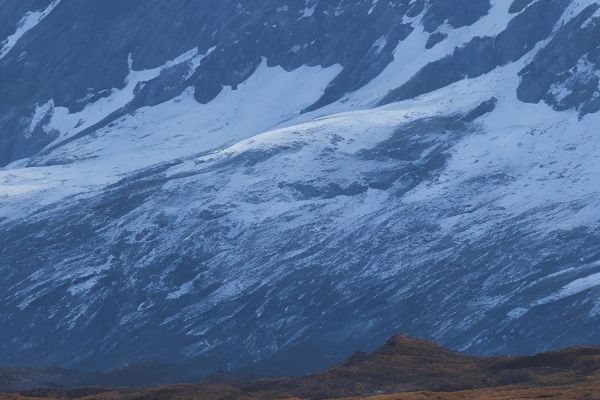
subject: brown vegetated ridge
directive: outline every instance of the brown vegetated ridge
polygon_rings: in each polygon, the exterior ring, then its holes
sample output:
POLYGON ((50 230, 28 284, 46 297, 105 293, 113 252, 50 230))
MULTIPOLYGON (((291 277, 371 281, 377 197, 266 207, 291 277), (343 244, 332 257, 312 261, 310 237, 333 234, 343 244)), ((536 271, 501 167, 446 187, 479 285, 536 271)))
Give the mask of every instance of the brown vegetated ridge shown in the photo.
POLYGON ((304 399, 340 399, 369 398, 373 400, 412 399, 511 399, 534 398, 571 399, 600 399, 600 347, 576 347, 529 356, 509 357, 484 357, 468 355, 446 349, 430 341, 402 336, 394 336, 380 349, 372 353, 357 353, 339 366, 319 373, 300 377, 269 379, 240 384, 212 383, 193 385, 175 385, 149 389, 113 389, 91 388, 63 389, 41 389, 9 394, 0 394, 0 400, 67 399, 131 400, 243 400, 304 399))

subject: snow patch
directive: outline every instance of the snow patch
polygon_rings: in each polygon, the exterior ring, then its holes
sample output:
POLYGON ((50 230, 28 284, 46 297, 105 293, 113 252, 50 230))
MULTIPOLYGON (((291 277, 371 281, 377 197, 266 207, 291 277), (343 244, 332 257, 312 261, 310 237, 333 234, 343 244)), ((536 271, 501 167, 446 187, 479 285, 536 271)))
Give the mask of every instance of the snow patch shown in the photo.
POLYGON ((25 15, 19 22, 14 33, 3 41, 0 45, 2 46, 0 50, 0 60, 7 56, 8 54, 17 43, 21 37, 36 26, 54 10, 61 0, 53 0, 51 4, 45 9, 41 11, 28 11, 25 15))
MULTIPOLYGON (((74 194, 85 195, 102 186, 120 180, 127 174, 147 166, 216 149, 282 125, 294 125, 295 121, 307 117, 299 112, 320 98, 328 84, 343 69, 339 64, 325 68, 304 66, 289 72, 280 67, 268 67, 264 59, 253 75, 235 89, 227 87, 209 104, 201 104, 195 101, 193 87, 189 88, 176 98, 156 106, 139 108, 134 114, 125 116, 94 134, 57 148, 47 156, 48 160, 68 160, 67 164, 27 168, 17 162, 0 172, 0 217, 12 218, 74 194)), ((89 121, 77 129, 90 125, 132 99, 133 82, 143 81, 157 75, 158 71, 131 71, 128 86, 111 97, 90 105, 80 113, 68 115, 68 110, 60 107, 53 108, 51 103, 38 107, 31 125, 37 125, 37 120, 43 118, 45 110, 55 110, 51 121, 45 129, 58 129, 65 133, 63 139, 74 133, 73 124, 82 119, 89 121)), ((197 57, 196 52, 187 52, 172 64, 197 57)))
POLYGON ((556 293, 551 295, 536 302, 535 305, 540 305, 545 304, 563 299, 580 293, 593 288, 600 286, 600 273, 595 273, 585 277, 577 279, 566 285, 562 288, 556 293))
POLYGON ((191 281, 184 284, 176 291, 172 292, 167 295, 168 300, 174 300, 179 298, 189 293, 190 293, 193 288, 193 281, 191 281))
POLYGON ((109 95, 89 104, 81 112, 71 113, 67 107, 54 107, 51 121, 43 127, 47 131, 56 130, 60 133, 60 137, 46 147, 50 147, 101 121, 112 113, 122 108, 134 99, 134 92, 136 87, 159 76, 162 71, 185 62, 189 62, 188 78, 200 64, 203 58, 210 54, 215 48, 210 48, 206 54, 199 54, 197 48, 186 52, 174 59, 168 61, 163 65, 153 69, 137 71, 133 69, 133 61, 130 54, 128 60, 129 72, 125 80, 125 87, 121 89, 112 89, 109 95))

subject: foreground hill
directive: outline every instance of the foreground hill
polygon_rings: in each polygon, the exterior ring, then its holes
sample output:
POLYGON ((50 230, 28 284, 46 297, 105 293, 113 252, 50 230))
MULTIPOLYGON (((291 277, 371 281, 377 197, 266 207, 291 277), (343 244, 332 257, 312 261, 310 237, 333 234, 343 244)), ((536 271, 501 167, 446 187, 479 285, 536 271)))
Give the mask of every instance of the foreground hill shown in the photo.
POLYGON ((301 377, 269 379, 240 384, 214 383, 191 385, 168 386, 152 389, 134 389, 124 390, 93 388, 67 389, 38 389, 20 393, 0 395, 1 400, 18 399, 173 400, 249 400, 359 398, 369 397, 374 400, 411 399, 453 399, 482 398, 515 399, 529 396, 548 398, 593 398, 594 391, 600 390, 600 347, 577 347, 530 356, 512 357, 482 357, 463 354, 446 349, 428 341, 400 336, 392 337, 381 349, 371 353, 357 353, 337 367, 318 373, 301 377))

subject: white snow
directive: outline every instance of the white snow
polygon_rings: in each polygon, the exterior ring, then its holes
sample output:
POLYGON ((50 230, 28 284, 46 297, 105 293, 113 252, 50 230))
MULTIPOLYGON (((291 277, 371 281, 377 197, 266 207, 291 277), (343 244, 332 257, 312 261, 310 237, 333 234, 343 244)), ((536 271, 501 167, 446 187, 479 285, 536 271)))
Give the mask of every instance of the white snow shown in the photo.
POLYGON ((12 49, 23 35, 32 29, 37 25, 54 10, 61 0, 53 0, 46 9, 39 11, 28 11, 25 15, 19 22, 14 33, 0 43, 0 60, 4 58, 12 49))
POLYGON ((178 290, 168 294, 167 298, 170 300, 174 300, 179 298, 185 295, 190 292, 193 288, 193 281, 186 283, 182 285, 181 286, 178 290))
MULTIPOLYGON (((304 67, 288 72, 279 67, 268 68, 265 61, 249 79, 235 89, 227 87, 211 102, 205 105, 195 102, 192 87, 178 97, 162 104, 137 110, 134 114, 123 117, 110 127, 101 129, 95 134, 65 145, 52 152, 47 159, 65 159, 76 163, 24 169, 23 162, 14 163, 0 172, 0 217, 14 217, 28 213, 31 209, 52 203, 70 195, 87 192, 120 179, 128 173, 150 165, 215 149, 268 130, 277 125, 293 124, 293 120, 300 117, 300 111, 317 100, 329 83, 341 70, 341 66, 321 67, 304 67)), ((66 109, 49 104, 38 107, 35 120, 41 120, 47 110, 55 109, 52 120, 45 129, 59 129, 65 138, 100 120, 132 99, 134 85, 157 75, 164 66, 150 71, 131 71, 125 88, 108 97, 91 104, 79 113, 71 114, 66 109), (87 121, 75 129, 78 121, 87 121)), ((171 63, 197 58, 196 52, 189 52, 171 63)))
POLYGON ((600 286, 600 273, 596 273, 577 279, 571 282, 563 287, 557 292, 536 302, 535 305, 539 305, 557 301, 580 293, 590 289, 596 287, 600 286))
MULTIPOLYGON (((384 71, 363 87, 354 92, 349 94, 341 101, 325 107, 317 112, 322 115, 351 110, 370 108, 375 104, 392 89, 400 86, 406 82, 425 66, 430 63, 453 53, 456 47, 466 44, 475 36, 494 36, 504 30, 510 20, 514 16, 508 13, 510 2, 502 0, 493 0, 490 12, 473 25, 455 29, 448 27, 439 30, 449 35, 446 39, 431 49, 426 50, 425 46, 430 34, 425 32, 420 22, 421 15, 413 19, 412 23, 415 28, 405 40, 400 42, 394 51, 394 60, 386 67, 384 71)), ((376 47, 381 47, 384 43, 385 38, 380 38, 376 47)))
POLYGON ((60 132, 60 137, 47 146, 49 147, 68 138, 73 135, 95 124, 126 105, 134 99, 134 90, 138 85, 151 80, 159 76, 161 72, 173 66, 186 62, 189 64, 189 74, 193 73, 200 64, 203 58, 214 50, 214 48, 209 49, 206 54, 199 54, 197 48, 184 53, 176 58, 168 61, 162 66, 148 70, 137 71, 132 69, 133 61, 130 55, 128 60, 129 68, 129 73, 125 80, 125 87, 122 89, 113 89, 108 96, 102 97, 96 101, 89 104, 80 112, 72 113, 65 107, 54 107, 53 101, 51 109, 53 112, 51 120, 44 128, 47 131, 55 130, 60 132))
POLYGON ((560 26, 566 23, 571 19, 575 17, 579 14, 586 8, 597 2, 588 0, 574 0, 569 5, 560 20, 557 26, 560 26))
POLYGON ((71 295, 76 295, 81 294, 86 292, 95 286, 98 282, 100 278, 99 276, 93 276, 78 284, 71 286, 68 290, 71 295))
POLYGON ((510 319, 517 319, 521 317, 526 314, 529 310, 529 309, 521 307, 519 307, 512 309, 507 315, 507 317, 510 319))
POLYGON ((313 16, 315 11, 318 4, 318 1, 312 0, 307 0, 305 9, 303 10, 302 10, 300 19, 305 18, 309 18, 313 16), (314 3, 310 6, 309 4, 310 2, 314 3))
POLYGON ((47 113, 53 112, 54 106, 52 99, 46 103, 42 105, 37 105, 33 116, 30 123, 29 128, 26 133, 27 137, 30 137, 33 132, 44 118, 49 114, 47 113))

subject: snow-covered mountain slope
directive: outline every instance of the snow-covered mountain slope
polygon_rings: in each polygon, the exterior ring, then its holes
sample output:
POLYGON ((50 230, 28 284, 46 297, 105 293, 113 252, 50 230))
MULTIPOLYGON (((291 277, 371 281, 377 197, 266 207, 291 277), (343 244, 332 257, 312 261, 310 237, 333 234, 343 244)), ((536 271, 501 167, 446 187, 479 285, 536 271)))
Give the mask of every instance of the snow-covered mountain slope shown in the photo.
POLYGON ((0 321, 0 360, 9 364, 51 364, 75 368, 106 369, 144 361, 190 362, 199 373, 261 365, 261 373, 297 373, 333 364, 359 348, 373 348, 398 331, 431 338, 460 349, 482 353, 529 352, 598 340, 599 302, 600 146, 598 105, 600 4, 592 0, 332 1, 213 2, 159 1, 108 2, 102 10, 92 1, 37 2, 25 10, 14 0, 0 2, 8 12, 0 17, 16 27, 3 33, 11 47, 0 61, 0 169, 0 321), (24 33, 23 15, 38 18, 24 33))

